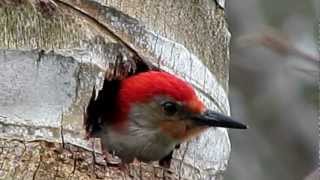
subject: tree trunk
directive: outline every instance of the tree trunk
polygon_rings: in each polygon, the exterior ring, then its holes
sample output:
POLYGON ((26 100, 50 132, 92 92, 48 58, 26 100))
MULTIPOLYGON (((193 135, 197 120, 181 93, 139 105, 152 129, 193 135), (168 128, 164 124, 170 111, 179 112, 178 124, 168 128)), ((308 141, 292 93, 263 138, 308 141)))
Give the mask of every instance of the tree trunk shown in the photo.
POLYGON ((174 159, 171 165, 171 171, 163 170, 156 164, 132 164, 128 173, 113 167, 107 167, 102 159, 98 139, 88 141, 84 140, 83 117, 83 110, 90 98, 93 86, 102 87, 104 74, 117 59, 126 60, 135 55, 166 71, 171 72, 185 79, 195 87, 207 106, 223 113, 230 114, 227 94, 230 34, 227 27, 222 6, 224 1, 219 1, 220 5, 210 0, 171 1, 145 0, 99 0, 53 0, 57 8, 49 17, 39 13, 40 6, 31 6, 32 1, 16 0, 14 6, 5 0, 0 0, 0 90, 0 177, 7 179, 52 179, 56 178, 85 179, 99 178, 110 179, 160 179, 164 178, 175 179, 222 179, 222 173, 226 169, 230 151, 230 144, 227 132, 224 128, 212 128, 195 140, 182 145, 174 154, 174 159))

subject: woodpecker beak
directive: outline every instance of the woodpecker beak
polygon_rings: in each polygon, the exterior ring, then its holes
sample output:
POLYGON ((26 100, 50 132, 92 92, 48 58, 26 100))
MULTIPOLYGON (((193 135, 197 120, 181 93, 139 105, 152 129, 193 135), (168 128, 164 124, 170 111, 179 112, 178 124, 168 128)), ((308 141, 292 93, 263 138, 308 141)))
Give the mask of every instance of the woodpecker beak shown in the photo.
POLYGON ((238 122, 235 121, 229 117, 220 113, 215 112, 211 110, 208 110, 203 113, 197 116, 192 117, 192 119, 196 124, 208 126, 213 127, 222 127, 226 128, 243 129, 247 129, 247 126, 238 122))

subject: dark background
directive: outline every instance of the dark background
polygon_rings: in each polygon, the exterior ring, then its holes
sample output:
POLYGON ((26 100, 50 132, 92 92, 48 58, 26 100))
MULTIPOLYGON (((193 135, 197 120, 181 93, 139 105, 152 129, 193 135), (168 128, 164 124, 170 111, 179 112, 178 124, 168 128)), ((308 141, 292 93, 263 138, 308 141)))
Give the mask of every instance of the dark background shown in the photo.
POLYGON ((232 147, 232 151, 228 169, 225 176, 225 180, 300 180, 305 178, 309 173, 317 168, 318 160, 318 130, 317 125, 318 99, 319 95, 317 89, 319 60, 316 41, 320 38, 316 31, 317 25, 315 9, 320 4, 317 0, 226 0, 227 19, 232 36, 230 75, 230 100, 232 115, 235 119, 249 124, 250 129, 245 132, 234 130, 229 131, 232 147))

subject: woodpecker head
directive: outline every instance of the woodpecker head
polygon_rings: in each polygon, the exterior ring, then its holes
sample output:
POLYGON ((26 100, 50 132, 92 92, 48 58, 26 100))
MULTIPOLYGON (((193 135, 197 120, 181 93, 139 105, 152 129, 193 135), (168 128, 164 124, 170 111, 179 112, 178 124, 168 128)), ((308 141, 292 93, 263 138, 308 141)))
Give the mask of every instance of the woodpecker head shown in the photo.
POLYGON ((165 72, 149 71, 129 77, 121 82, 120 89, 118 96, 118 110, 116 124, 120 127, 126 126, 128 121, 134 121, 134 123, 142 128, 157 130, 170 137, 179 141, 186 140, 197 135, 209 127, 219 127, 245 129, 246 126, 233 120, 229 117, 206 108, 202 102, 197 96, 192 86, 173 75, 165 72))

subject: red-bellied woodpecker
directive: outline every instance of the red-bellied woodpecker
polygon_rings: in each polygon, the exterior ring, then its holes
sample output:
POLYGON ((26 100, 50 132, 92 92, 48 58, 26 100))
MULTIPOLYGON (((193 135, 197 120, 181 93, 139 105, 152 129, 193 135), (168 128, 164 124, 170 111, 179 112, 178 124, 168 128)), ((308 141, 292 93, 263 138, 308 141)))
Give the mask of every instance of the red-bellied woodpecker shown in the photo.
MULTIPOLYGON (((101 108, 102 114, 92 117, 96 121, 87 120, 86 125, 86 129, 89 137, 97 137, 101 138, 102 149, 106 152, 111 152, 121 158, 122 162, 127 163, 131 162, 136 158, 141 161, 147 162, 152 161, 160 161, 160 165, 167 166, 173 151, 176 146, 185 141, 195 137, 210 127, 220 127, 242 129, 246 129, 246 126, 238 122, 234 121, 229 117, 206 108, 203 103, 197 96, 192 86, 181 79, 173 75, 166 72, 154 71, 146 71, 130 76, 122 80, 115 81, 104 94, 100 95, 103 101, 92 101, 92 103, 101 104, 96 106, 101 108), (109 101, 109 103, 104 102, 109 101)), ((87 111, 94 111, 89 106, 87 111)))

